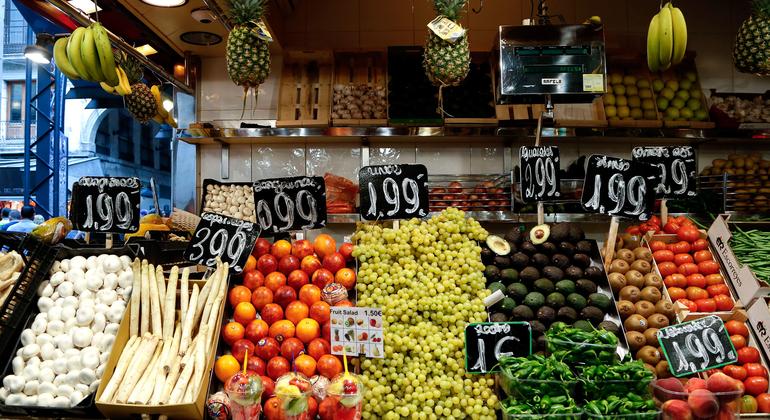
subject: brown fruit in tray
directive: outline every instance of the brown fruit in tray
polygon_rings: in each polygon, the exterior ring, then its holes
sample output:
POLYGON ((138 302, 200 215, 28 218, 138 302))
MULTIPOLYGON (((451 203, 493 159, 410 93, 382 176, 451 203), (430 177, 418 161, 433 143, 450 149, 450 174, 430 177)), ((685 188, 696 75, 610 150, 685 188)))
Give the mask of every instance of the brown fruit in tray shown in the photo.
POLYGON ((630 286, 626 286, 620 290, 619 296, 621 300, 626 300, 630 301, 634 303, 640 299, 640 291, 637 287, 628 285, 630 286))
POLYGON ((640 333, 644 331, 648 328, 648 324, 646 319, 642 316, 638 314, 633 314, 627 318, 624 322, 624 327, 626 331, 636 331, 640 332, 640 333))
POLYGON ((644 286, 646 287, 650 287, 648 286, 659 288, 657 289, 662 289, 663 285, 663 281, 657 273, 649 273, 644 275, 644 286))
POLYGON ((649 262, 653 261, 652 260, 652 254, 650 250, 648 248, 639 246, 632 251, 636 260, 643 260, 649 262))
POLYGON ((660 379, 671 377, 672 375, 669 368, 668 362, 665 360, 660 360, 656 366, 655 365, 655 370, 654 372, 659 380, 660 379))
POLYGON ((659 313, 655 313, 647 318, 647 322, 650 328, 663 328, 669 326, 669 319, 663 314, 659 313))
POLYGON ((631 285, 641 289, 644 285, 644 277, 642 273, 636 270, 631 269, 625 273, 625 277, 627 285, 631 285))
POLYGON ((651 302, 654 304, 658 302, 662 297, 660 290, 655 287, 649 286, 643 288, 640 292, 640 298, 651 302))
POLYGON ((621 249, 616 252, 615 258, 621 259, 625 261, 629 264, 633 263, 636 260, 632 251, 628 249, 621 249))
POLYGON ((617 308, 620 315, 622 319, 625 319, 636 313, 636 309, 634 303, 630 301, 626 300, 620 300, 617 304, 617 308))
POLYGON ((632 352, 636 352, 637 351, 646 345, 646 340, 644 336, 641 332, 635 331, 630 331, 626 333, 626 339, 628 343, 629 347, 632 352))
POLYGON ((627 285, 627 281, 624 275, 620 273, 609 273, 608 278, 613 293, 617 293, 627 285))
POLYGON ((647 345, 656 346, 660 345, 657 336, 659 329, 657 328, 652 327, 644 331, 644 336, 646 340, 647 345))
POLYGON ((651 263, 645 260, 639 259, 637 260, 636 260, 631 264, 630 269, 638 271, 643 274, 645 274, 650 273, 652 268, 651 263))
POLYGON ((617 259, 613 260, 610 266, 609 272, 616 272, 624 274, 630 269, 630 266, 625 260, 621 259, 617 259))
POLYGON ((646 345, 636 352, 636 358, 640 360, 655 367, 661 359, 661 354, 656 347, 646 345))
POLYGON ((638 314, 645 318, 650 316, 655 313, 655 308, 654 304, 649 301, 645 300, 641 300, 635 303, 636 314, 638 314))

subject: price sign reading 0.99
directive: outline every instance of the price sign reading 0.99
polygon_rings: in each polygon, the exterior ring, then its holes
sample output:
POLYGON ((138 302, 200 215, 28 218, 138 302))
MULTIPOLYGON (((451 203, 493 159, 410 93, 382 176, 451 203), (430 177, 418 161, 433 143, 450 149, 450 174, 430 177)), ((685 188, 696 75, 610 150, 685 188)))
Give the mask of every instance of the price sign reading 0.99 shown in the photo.
POLYGON ((325 183, 323 177, 318 176, 312 177, 301 176, 260 180, 254 183, 254 194, 256 217, 263 231, 274 233, 322 228, 326 225, 327 217, 325 183))
POLYGON ((532 202, 557 200, 561 198, 559 173, 560 167, 560 159, 558 147, 554 146, 522 146, 519 153, 520 165, 521 194, 524 202, 532 202))
POLYGON ((655 198, 654 188, 659 182, 660 177, 654 167, 643 163, 602 155, 591 155, 588 160, 581 201, 582 206, 588 211, 615 216, 623 216, 641 220, 647 220, 653 210, 655 198))
POLYGON ((674 376, 679 377, 734 363, 738 361, 737 353, 723 322, 717 315, 706 316, 706 317, 662 328, 658 332, 658 340, 668 363, 669 369, 674 376))
POLYGON ((697 195, 696 175, 697 169, 697 162, 694 149, 690 146, 662 146, 658 147, 635 147, 632 151, 633 160, 653 165, 659 169, 661 178, 659 183, 655 189, 658 197, 670 199, 693 197, 697 195))
POLYGON ((240 273, 255 245, 259 232, 254 223, 214 213, 204 212, 193 236, 184 254, 187 260, 209 267, 216 267, 216 257, 229 264, 231 272, 240 273))
POLYGON ((422 218, 428 214, 428 191, 427 184, 428 176, 427 169, 424 165, 416 164, 367 166, 360 169, 359 174, 360 202, 360 215, 365 220, 407 219, 414 217, 422 218))
POLYGON ((71 217, 75 229, 88 232, 122 233, 138 232, 140 220, 139 210, 141 181, 135 177, 81 177, 73 186, 72 190, 71 217))

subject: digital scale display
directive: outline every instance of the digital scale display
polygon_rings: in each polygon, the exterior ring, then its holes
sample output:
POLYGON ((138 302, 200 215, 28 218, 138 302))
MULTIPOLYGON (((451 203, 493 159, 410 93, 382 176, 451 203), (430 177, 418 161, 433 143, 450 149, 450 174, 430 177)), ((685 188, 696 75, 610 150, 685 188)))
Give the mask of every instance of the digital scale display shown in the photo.
POLYGON ((577 74, 583 74, 583 65, 530 65, 524 67, 524 73, 529 74, 558 74, 562 73, 577 74))

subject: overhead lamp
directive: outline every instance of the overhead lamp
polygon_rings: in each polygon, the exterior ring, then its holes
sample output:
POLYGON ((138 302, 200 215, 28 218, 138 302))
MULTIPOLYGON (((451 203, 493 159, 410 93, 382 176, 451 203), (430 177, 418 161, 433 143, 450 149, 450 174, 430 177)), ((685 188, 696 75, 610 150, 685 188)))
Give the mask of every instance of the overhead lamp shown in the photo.
POLYGON ((159 7, 165 7, 167 8, 183 6, 187 3, 187 0, 141 0, 142 2, 152 6, 159 7))
POLYGON ((164 99, 162 102, 163 107, 167 112, 172 110, 173 108, 173 102, 169 99, 164 99))
POLYGON ((52 56, 50 49, 53 43, 53 35, 46 33, 37 33, 36 43, 33 45, 29 45, 25 47, 24 56, 31 61, 38 64, 49 64, 52 56))
POLYGON ((142 54, 142 55, 147 56, 157 53, 157 50, 149 44, 145 44, 138 47, 135 47, 136 50, 142 54))
POLYGON ((96 3, 91 0, 69 0, 68 2, 70 5, 86 14, 91 14, 102 10, 102 8, 97 6, 96 3))

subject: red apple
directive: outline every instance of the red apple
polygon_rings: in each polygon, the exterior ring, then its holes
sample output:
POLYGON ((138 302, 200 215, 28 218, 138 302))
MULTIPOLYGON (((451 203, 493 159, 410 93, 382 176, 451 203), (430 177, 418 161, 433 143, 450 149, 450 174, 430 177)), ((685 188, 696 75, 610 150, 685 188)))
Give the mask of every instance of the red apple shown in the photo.
POLYGON ((312 243, 308 240, 302 239, 304 240, 299 240, 295 241, 292 245, 291 251, 291 255, 295 256, 300 260, 309 255, 313 255, 314 249, 312 243))
POLYGON ((721 372, 717 372, 709 377, 706 381, 706 388, 711 391, 715 393, 729 393, 736 392, 738 389, 737 381, 734 379, 721 372))
POLYGON ((673 420, 692 420, 692 413, 690 408, 686 401, 679 400, 667 400, 661 407, 661 409, 665 418, 673 420))
POLYGON ((339 253, 342 254, 346 261, 350 262, 353 258, 352 255, 353 249, 354 251, 354 246, 352 243, 346 242, 341 245, 339 249, 339 253))
POLYGON ((680 380, 676 378, 670 377, 668 378, 660 379, 655 382, 655 386, 653 388, 655 396, 662 401, 673 399, 678 399, 682 400, 686 399, 686 391, 684 386, 680 380))
POLYGON ((250 355, 254 354, 255 348, 254 344, 250 340, 246 339, 240 339, 235 341, 231 347, 231 351, 233 356, 241 363, 243 363, 246 351, 250 355))
POLYGON ((313 275, 314 272, 319 269, 322 268, 322 264, 318 257, 314 255, 310 255, 303 258, 301 262, 301 267, 302 271, 303 271, 309 275, 313 275))
POLYGON ((323 258, 323 267, 333 273, 333 274, 345 267, 345 259, 343 255, 339 252, 335 252, 330 254, 323 258))
POLYGON ((257 269, 265 275, 269 274, 273 272, 277 271, 278 265, 278 260, 273 255, 269 254, 264 254, 258 258, 257 263, 257 269))
POLYGON ((269 327, 266 322, 260 319, 255 319, 250 322, 246 327, 244 337, 249 340, 253 343, 256 343, 263 338, 268 337, 269 327))
POLYGON ((252 256, 253 255, 257 258, 261 257, 261 256, 269 253, 271 246, 270 242, 264 238, 259 238, 256 242, 255 246, 252 252, 252 256))
POLYGON ((296 290, 298 290, 304 285, 309 283, 309 275, 305 272, 301 270, 294 270, 287 276, 287 285, 290 286, 296 290))
POLYGON ((697 389, 707 389, 706 381, 700 378, 694 377, 689 379, 685 385, 685 389, 687 393, 691 393, 693 391, 697 389))
POLYGON ((254 347, 254 351, 256 356, 264 360, 268 360, 274 357, 279 355, 280 351, 280 345, 274 338, 270 337, 265 337, 257 342, 257 343, 254 347))
POLYGON ((330 271, 324 268, 320 268, 314 272, 311 278, 311 283, 322 289, 328 284, 332 283, 334 280, 334 274, 330 271))
POLYGON ((300 268, 300 260, 296 256, 290 255, 286 255, 279 260, 278 265, 278 270, 284 274, 284 275, 288 275, 291 271, 296 270, 300 268))
POLYGON ((266 364, 261 358, 254 356, 250 355, 247 364, 247 370, 253 371, 260 375, 265 375, 266 364))
POLYGON ((275 382, 270 378, 261 374, 262 385, 263 384, 262 400, 265 401, 272 397, 274 393, 275 386, 275 382))
POLYGON ((688 395, 688 403, 694 415, 703 418, 709 418, 715 416, 719 411, 719 402, 713 393, 706 389, 695 389, 688 395))
POLYGON ((278 288, 274 294, 274 303, 276 303, 285 309, 288 304, 296 300, 297 300, 297 294, 294 288, 287 285, 283 285, 278 287, 278 288))

